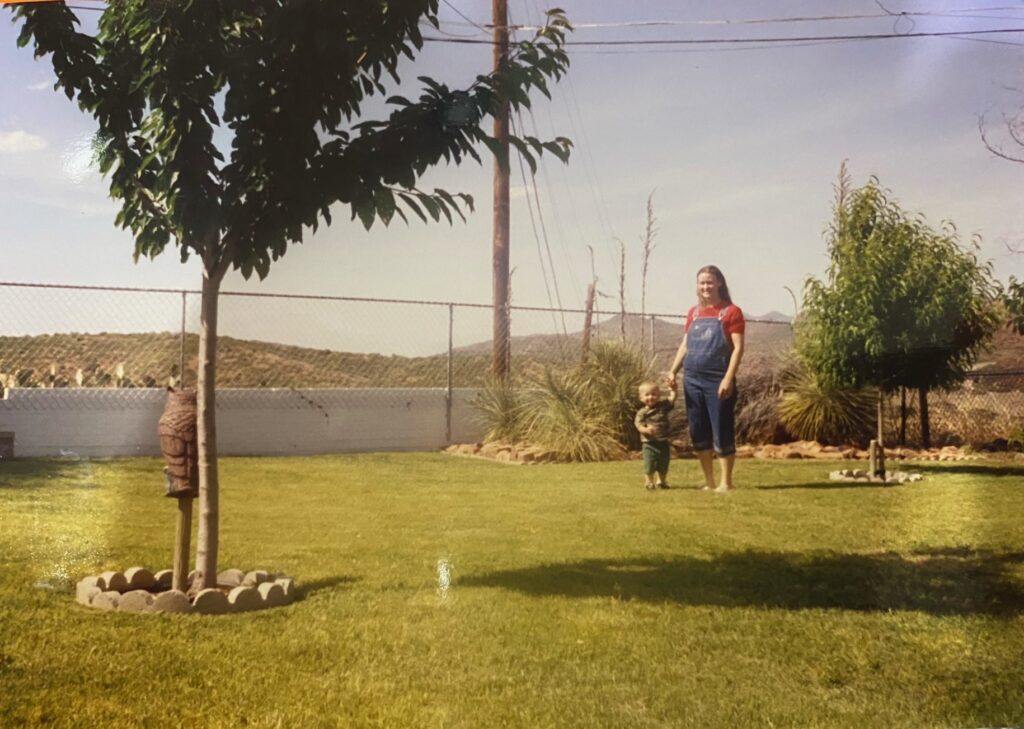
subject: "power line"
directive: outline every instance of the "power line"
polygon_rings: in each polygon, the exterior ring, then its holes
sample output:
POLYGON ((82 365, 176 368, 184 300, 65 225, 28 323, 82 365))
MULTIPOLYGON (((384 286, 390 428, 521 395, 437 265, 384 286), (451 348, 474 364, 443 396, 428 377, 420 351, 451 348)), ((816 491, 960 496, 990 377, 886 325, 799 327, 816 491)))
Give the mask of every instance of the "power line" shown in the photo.
MULTIPOLYGON (((1024 28, 1009 28, 1007 29, 990 29, 967 31, 955 31, 903 33, 805 36, 724 39, 668 39, 634 40, 578 41, 564 41, 565 46, 621 46, 654 45, 666 46, 673 45, 705 45, 812 42, 825 41, 861 41, 931 37, 972 36, 1008 33, 1023 33, 1024 28)), ((493 45, 494 41, 474 39, 449 39, 424 36, 424 41, 487 45, 493 45)))
MULTIPOLYGON (((1017 15, 1007 16, 975 15, 967 14, 974 12, 1024 11, 1024 6, 1000 6, 990 7, 965 8, 948 11, 907 11, 897 12, 889 11, 883 7, 884 13, 869 13, 838 15, 796 16, 777 18, 703 19, 664 19, 598 22, 592 23, 572 22, 574 30, 639 27, 678 27, 691 25, 709 26, 749 25, 839 21, 852 20, 865 20, 896 17, 925 17, 959 19, 997 19, 1020 20, 1021 16, 1017 15)), ((508 30, 540 30, 542 26, 530 25, 510 25, 508 30)), ((492 25, 486 24, 482 26, 471 21, 469 22, 476 27, 489 32, 494 29, 492 25)))
POLYGON ((484 32, 489 34, 490 31, 474 21, 461 12, 461 11, 448 0, 443 0, 444 4, 465 20, 467 21, 473 26, 484 32))

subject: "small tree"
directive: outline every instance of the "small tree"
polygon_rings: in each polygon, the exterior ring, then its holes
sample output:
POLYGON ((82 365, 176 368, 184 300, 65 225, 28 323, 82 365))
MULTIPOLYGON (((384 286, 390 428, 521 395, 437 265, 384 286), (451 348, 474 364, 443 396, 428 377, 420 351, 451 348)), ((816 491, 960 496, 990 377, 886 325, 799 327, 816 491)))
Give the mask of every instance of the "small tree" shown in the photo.
POLYGON ((977 240, 969 250, 962 247, 952 223, 935 232, 920 218, 907 215, 873 177, 863 188, 851 190, 844 162, 836 189, 833 221, 827 231, 830 262, 826 281, 807 279, 804 312, 797 327, 797 350, 825 387, 875 387, 879 388, 878 431, 882 435, 881 396, 902 386, 919 390, 922 404, 922 438, 928 439, 927 392, 935 388, 947 389, 961 383, 999 324, 994 303, 998 290, 988 266, 977 263, 977 240))
MULTIPOLYGON (((400 58, 413 59, 422 45, 421 20, 437 27, 438 0, 291 0, 174 0, 119 0, 105 6, 95 37, 79 32, 74 12, 63 3, 21 4, 13 12, 23 23, 18 45, 33 44, 36 57, 50 56, 60 89, 96 120, 99 168, 110 180, 110 194, 122 204, 115 222, 135 234, 135 257, 156 257, 172 242, 183 260, 199 255, 203 270, 198 383, 198 432, 200 507, 197 562, 202 588, 215 585, 218 547, 219 497, 214 399, 215 388, 218 294, 223 277, 231 268, 263 278, 291 243, 300 243, 306 230, 331 221, 331 206, 342 202, 368 230, 377 218, 386 225, 406 208, 424 221, 463 215, 460 204, 472 209, 470 196, 418 189, 417 178, 441 160, 458 163, 468 156, 481 161, 473 146, 482 142, 500 155, 503 149, 482 129, 504 98, 516 109, 528 105, 532 88, 548 95, 547 82, 565 73, 564 33, 571 27, 560 11, 550 11, 548 23, 531 41, 519 43, 498 71, 480 76, 467 90, 453 90, 427 77, 419 78, 427 87, 415 102, 395 95, 388 99, 393 109, 386 120, 362 120, 362 103, 387 91, 385 82, 397 82, 400 58), (230 137, 230 147, 213 142, 217 129, 230 137)), ((533 155, 546 150, 566 160, 570 144, 564 137, 545 143, 531 137, 509 139, 533 166, 533 155)))

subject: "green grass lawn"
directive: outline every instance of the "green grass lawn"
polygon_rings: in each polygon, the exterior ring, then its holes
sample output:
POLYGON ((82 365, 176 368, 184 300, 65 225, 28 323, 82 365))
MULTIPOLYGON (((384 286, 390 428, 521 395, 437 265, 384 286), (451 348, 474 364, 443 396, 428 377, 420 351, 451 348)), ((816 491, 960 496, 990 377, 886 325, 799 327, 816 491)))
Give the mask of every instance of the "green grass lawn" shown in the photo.
MULTIPOLYGON (((28 461, 0 463, 0 726, 189 727, 984 727, 1024 725, 1024 466, 990 462, 920 465, 925 481, 891 488, 829 484, 830 462, 740 461, 737 492, 720 496, 685 488, 645 493, 638 462, 519 467, 434 454, 392 454, 283 459, 223 459, 221 566, 288 572, 299 581, 300 599, 288 607, 233 616, 147 616, 104 612, 75 604, 72 584, 84 575, 133 566, 170 567, 176 505, 162 496, 161 462, 151 459, 92 462, 28 461), (450 587, 438 588, 441 561, 449 567, 450 587)), ((675 461, 669 479, 679 485, 698 483, 696 461, 675 461)))

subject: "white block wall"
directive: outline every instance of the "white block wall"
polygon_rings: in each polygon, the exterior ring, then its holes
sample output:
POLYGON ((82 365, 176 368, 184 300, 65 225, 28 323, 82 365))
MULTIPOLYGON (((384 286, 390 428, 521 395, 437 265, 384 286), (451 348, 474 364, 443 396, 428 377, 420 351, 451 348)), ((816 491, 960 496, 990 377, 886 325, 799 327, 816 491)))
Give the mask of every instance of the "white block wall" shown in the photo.
MULTIPOLYGON (((390 389, 316 389, 300 390, 263 389, 229 390, 217 391, 218 450, 221 455, 294 455, 364 451, 436 450, 447 446, 445 389, 394 390, 390 389)), ((43 457, 76 454, 83 457, 110 457, 160 454, 156 425, 166 403, 165 389, 8 389, 0 404, 0 432, 14 432, 14 457, 43 457)), ((471 403, 477 389, 455 389, 453 395, 451 443, 478 441, 483 433, 471 403)))

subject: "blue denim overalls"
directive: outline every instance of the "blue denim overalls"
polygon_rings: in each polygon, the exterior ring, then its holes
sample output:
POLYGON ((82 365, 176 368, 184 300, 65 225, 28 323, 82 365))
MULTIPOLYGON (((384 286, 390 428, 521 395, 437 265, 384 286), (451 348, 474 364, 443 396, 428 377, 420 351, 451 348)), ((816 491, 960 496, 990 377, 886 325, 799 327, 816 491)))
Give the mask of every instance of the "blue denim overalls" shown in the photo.
POLYGON ((721 321, 732 305, 725 305, 716 317, 694 317, 687 335, 686 355, 684 361, 684 396, 693 448, 697 451, 712 449, 722 457, 735 454, 734 413, 736 396, 735 387, 733 393, 726 401, 718 398, 718 388, 727 370, 733 348, 724 331, 721 321))

